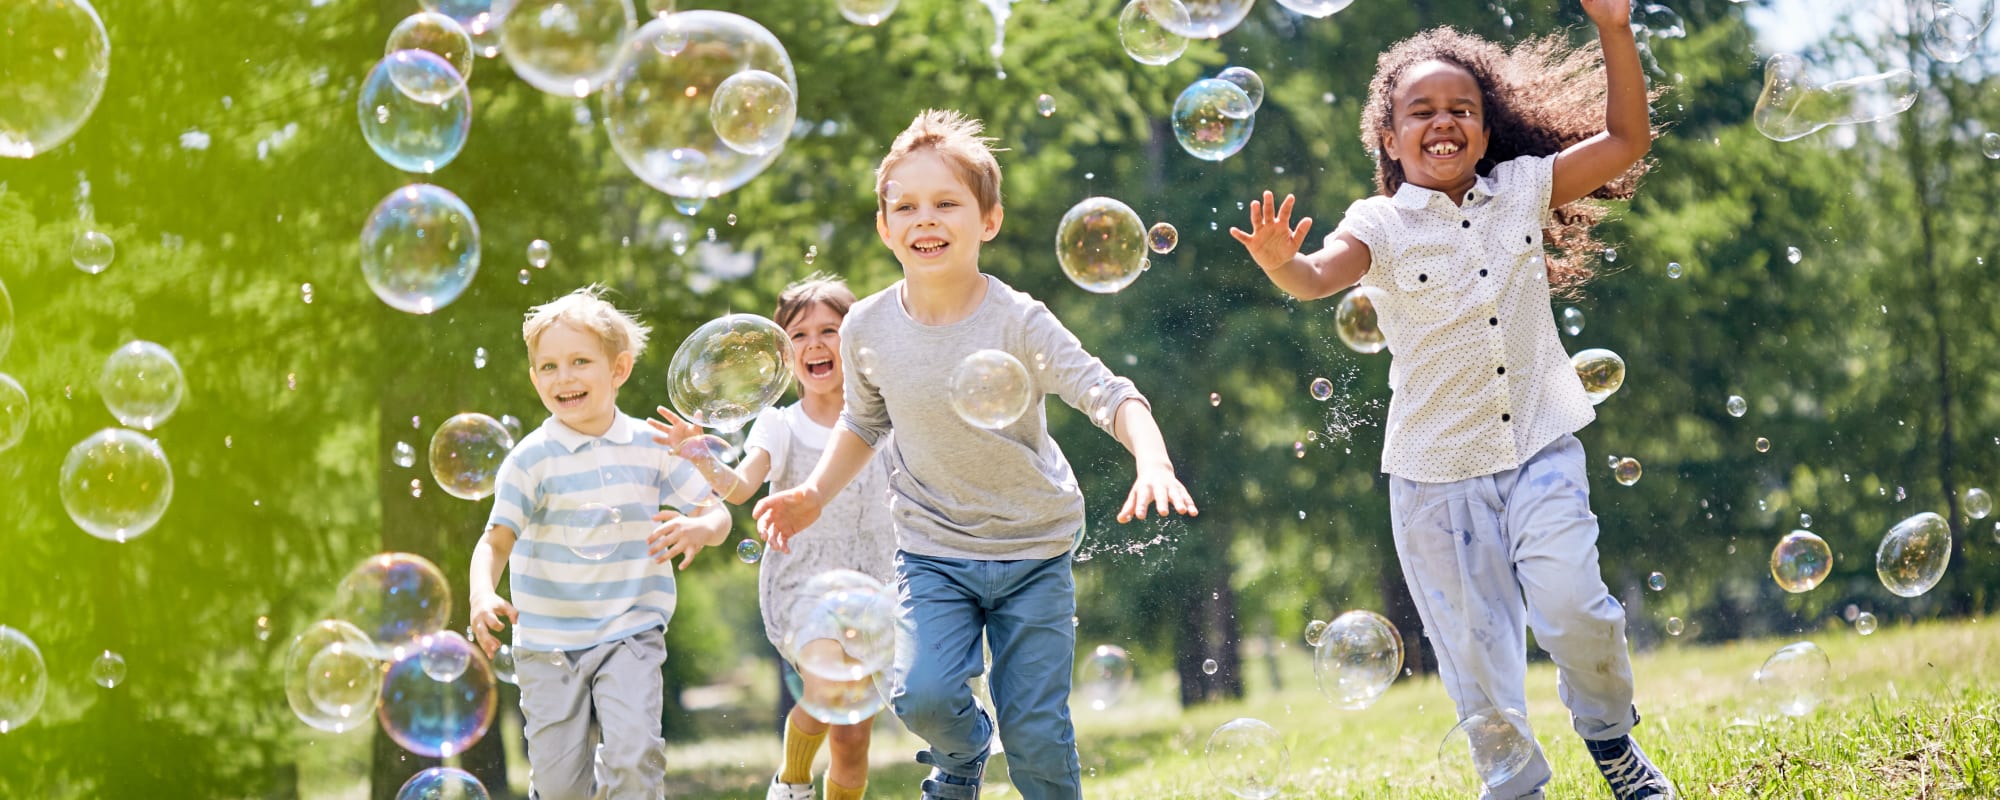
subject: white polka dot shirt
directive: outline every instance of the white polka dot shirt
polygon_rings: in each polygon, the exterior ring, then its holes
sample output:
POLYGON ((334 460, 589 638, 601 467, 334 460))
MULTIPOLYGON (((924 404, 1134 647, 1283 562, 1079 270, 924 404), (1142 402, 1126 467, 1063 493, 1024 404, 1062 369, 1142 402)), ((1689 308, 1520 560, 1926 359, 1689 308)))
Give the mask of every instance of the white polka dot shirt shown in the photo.
POLYGON ((1541 229, 1548 217, 1554 157, 1520 157, 1493 168, 1491 176, 1479 178, 1460 207, 1441 192, 1405 183, 1393 197, 1375 196, 1354 202, 1331 237, 1347 232, 1371 248, 1372 265, 1359 283, 1376 290, 1378 322, 1392 356, 1389 377, 1392 394, 1381 467, 1384 472, 1418 482, 1450 482, 1515 469, 1560 435, 1577 431, 1594 419, 1594 411, 1558 337, 1550 305, 1541 229))

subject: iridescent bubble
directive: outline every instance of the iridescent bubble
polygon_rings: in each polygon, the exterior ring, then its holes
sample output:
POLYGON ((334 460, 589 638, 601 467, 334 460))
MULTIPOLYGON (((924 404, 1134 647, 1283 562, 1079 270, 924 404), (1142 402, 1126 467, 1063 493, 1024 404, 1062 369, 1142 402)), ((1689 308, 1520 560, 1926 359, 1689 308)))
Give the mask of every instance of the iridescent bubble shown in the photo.
POLYGON ((1789 246, 1786 252, 1786 259, 1788 263, 1796 265, 1802 260, 1802 252, 1797 246, 1789 246))
POLYGON ((1403 668, 1403 647, 1399 632, 1386 618, 1367 610, 1352 610, 1344 613, 1328 624, 1320 636, 1314 652, 1314 672, 1320 691, 1337 707, 1350 710, 1366 709, 1383 695, 1403 668))
POLYGON ((374 712, 380 689, 380 666, 373 656, 374 645, 355 625, 339 620, 324 620, 314 624, 294 639, 288 649, 283 675, 288 703, 297 717, 312 728, 337 733, 348 731, 365 721, 374 712))
MULTIPOLYGON (((1964 495, 1964 510, 1969 517, 1976 520, 1985 518, 1992 512, 1993 502, 1991 495, 1983 489, 1975 487, 1967 489, 1964 495)), ((1 438, 0 443, 5 441, 1 438)))
POLYGON ((491 659, 490 665, 496 680, 510 684, 517 684, 517 666, 516 659, 511 646, 503 643, 499 645, 491 659))
POLYGON ((1774 548, 1770 558, 1770 570, 1775 582, 1788 593, 1800 593, 1815 589, 1830 573, 1833 559, 1830 548, 1823 539, 1805 530, 1794 530, 1782 538, 1774 548))
POLYGON ((1515 777, 1532 759, 1536 750, 1536 744, 1528 721, 1522 713, 1513 709, 1489 708, 1466 716, 1446 735, 1439 748, 1438 758, 1447 773, 1463 774, 1468 758, 1472 773, 1485 787, 1498 787, 1515 777))
POLYGON ((1561 322, 1564 332, 1572 336, 1579 335, 1584 328, 1585 319, 1584 314, 1578 307, 1565 307, 1561 313, 1561 322))
POLYGON ((557 528, 559 541, 577 557, 590 561, 602 561, 614 555, 626 540, 621 512, 615 507, 596 502, 577 502, 572 499, 558 497, 543 509, 544 524, 557 528))
POLYGON ((1219 393, 1214 393, 1212 392, 1209 397, 1209 404, 1213 407, 1219 407, 1220 401, 1221 399, 1219 393))
POLYGON ((754 538, 745 538, 739 542, 736 548, 737 559, 746 564, 755 564, 759 562, 763 554, 763 545, 754 538))
POLYGON ((1207 675, 1215 675, 1219 670, 1219 663, 1214 659, 1205 659, 1201 666, 1202 672, 1207 675))
POLYGON ((446 630, 420 638, 418 645, 420 663, 424 672, 435 681, 450 682, 462 675, 473 656, 473 648, 468 646, 464 637, 453 631, 446 630))
POLYGON ((1626 366, 1622 358, 1610 350, 1595 348, 1578 352, 1572 358, 1572 365, 1582 383, 1588 397, 1593 405, 1600 404, 1620 388, 1625 377, 1626 366))
POLYGON ((385 57, 403 50, 419 50, 432 53, 451 65, 460 78, 459 82, 439 81, 421 69, 411 70, 408 76, 402 74, 405 70, 392 64, 391 78, 401 90, 422 101, 435 104, 447 99, 451 91, 461 90, 472 75, 474 63, 472 38, 459 22, 444 14, 422 11, 405 18, 390 32, 384 52, 385 57))
POLYGON ((530 85, 545 92, 567 97, 585 97, 603 85, 616 67, 622 47, 637 25, 637 15, 632 0, 509 0, 498 22, 502 51, 515 73, 530 85))
POLYGON ((110 650, 105 650, 94 659, 90 671, 90 677, 93 683, 107 689, 114 688, 125 681, 127 674, 127 664, 123 656, 110 650))
POLYGON ((1056 104, 1055 100, 1051 95, 1045 94, 1040 94, 1037 99, 1036 106, 1038 114, 1045 118, 1052 116, 1056 110, 1056 104))
POLYGON ((1853 622, 1856 631, 1859 635, 1866 636, 1871 635, 1878 627, 1877 617, 1869 612, 1861 612, 1856 617, 1853 622))
POLYGON ((1281 794, 1288 762, 1288 752, 1277 730, 1265 722, 1250 718, 1237 718, 1217 728, 1207 740, 1204 750, 1209 771, 1224 790, 1235 796, 1252 800, 1264 800, 1281 794))
POLYGON ((98 386, 107 408, 123 424, 140 429, 151 430, 166 422, 176 410, 183 395, 184 379, 177 361, 165 347, 149 341, 131 341, 115 350, 107 359, 100 373, 98 386))
POLYGON ((31 417, 31 406, 29 398, 22 386, 10 376, 0 372, 0 452, 4 452, 17 444, 25 437, 31 417))
POLYGON ((1310 621, 1306 626, 1303 633, 1304 639, 1309 646, 1316 647, 1320 644, 1328 627, 1328 623, 1322 620, 1315 619, 1310 621))
POLYGON ((424 671, 422 654, 410 653, 392 662, 381 679, 381 699, 378 716, 382 729, 395 743, 420 756, 442 758, 461 754, 485 734, 493 720, 497 706, 496 684, 487 660, 473 652, 473 646, 460 636, 436 638, 439 647, 463 649, 466 668, 451 681, 438 681, 424 671))
POLYGON ((715 478, 710 478, 709 491, 692 504, 699 509, 723 502, 740 488, 739 475, 729 465, 731 455, 737 452, 726 439, 710 434, 703 434, 684 441, 673 450, 677 456, 690 462, 705 476, 714 473, 723 483, 717 483, 715 478))
POLYGON ((1095 711, 1102 711, 1115 705, 1133 688, 1134 672, 1130 657, 1122 647, 1105 644, 1094 648, 1078 667, 1077 694, 1086 706, 1095 711))
POLYGON ((1603 258, 1608 263, 1616 262, 1619 254, 1615 248, 1606 248, 1603 252, 1603 258))
POLYGON ((1882 584, 1894 594, 1904 597, 1914 597, 1924 594, 1937 584, 1942 577, 1950 561, 1952 545, 1950 528, 1943 518, 1933 512, 1922 512, 1900 522, 1885 535, 1877 550, 1877 571, 1882 584))
POLYGON ((492 494, 499 466, 515 442, 499 422, 484 414, 467 412, 448 418, 434 433, 429 448, 429 465, 438 486, 455 497, 468 500, 480 500, 492 494))
POLYGON ((1313 379, 1310 385, 1310 394, 1315 399, 1323 402, 1329 400, 1333 393, 1333 387, 1331 381, 1323 377, 1313 379))
POLYGON ((32 720, 39 712, 46 696, 47 682, 46 664, 35 643, 22 631, 0 624, 0 734, 10 733, 32 720))
POLYGON ((1307 16, 1317 18, 1324 18, 1344 9, 1352 4, 1355 0, 1278 0, 1279 5, 1294 12, 1307 16))
POLYGON ((1811 713, 1823 699, 1830 670, 1830 662, 1824 651, 1811 642, 1800 641, 1781 648, 1771 656, 1753 676, 1753 681, 1762 702, 1779 713, 1792 717, 1800 717, 1811 713))
POLYGON ((615 150, 633 173, 658 190, 679 198, 712 198, 744 184, 772 162, 780 150, 750 156, 722 142, 710 117, 713 94, 723 81, 742 71, 756 69, 780 77, 797 97, 797 83, 790 58, 777 38, 756 22, 732 13, 699 10, 678 12, 646 24, 626 42, 623 54, 602 97, 605 123, 615 150))
POLYGON ((415 774, 398 790, 394 800, 490 800, 490 795, 481 782, 468 772, 452 767, 432 767, 415 774))
POLYGON ((787 649, 795 666, 804 673, 827 681, 845 682, 867 679, 884 671, 894 661, 898 616, 896 592, 870 576, 850 570, 833 570, 810 579, 799 596, 806 599, 799 606, 792 622, 794 630, 787 632, 787 649), (819 642, 831 642, 831 648, 819 642))
POLYGON ((1265 88, 1261 77, 1253 70, 1241 66, 1225 68, 1216 78, 1235 84, 1244 91, 1250 102, 1250 113, 1254 114, 1260 108, 1264 98, 1265 88))
POLYGON ((752 156, 760 156, 780 150, 791 131, 796 119, 796 99, 792 87, 782 78, 762 70, 751 69, 731 75, 716 88, 710 112, 717 137, 733 150, 752 156))
MULTIPOLYGON (((810 716, 828 724, 851 725, 873 718, 887 706, 886 674, 879 674, 848 680, 828 680, 816 678, 809 684, 798 671, 784 671, 785 686, 800 707, 810 716)), ((839 650, 838 644, 831 639, 820 639, 809 643, 808 650, 839 650)))
POLYGON ((999 350, 983 349, 968 355, 952 373, 949 386, 949 399, 953 409, 967 424, 986 429, 1000 429, 1012 424, 1028 411, 1034 398, 1034 385, 1025 366, 1011 354, 999 350))
POLYGON ((898 7, 900 0, 837 0, 836 6, 843 17, 855 24, 872 27, 879 25, 898 7))
POLYGON ((72 244, 71 253, 72 262, 77 269, 89 274, 99 274, 106 270, 115 258, 116 249, 113 240, 106 234, 92 229, 78 235, 72 244))
POLYGON ((79 527, 97 538, 123 543, 146 533, 161 519, 173 495, 172 467, 156 441, 130 429, 108 428, 90 435, 69 450, 61 468, 60 493, 65 510, 79 527))
POLYGON ((1295 441, 1293 447, 1294 457, 1302 459, 1306 456, 1307 450, 1303 442, 1295 441))
POLYGON ((388 164, 404 172, 431 173, 451 162, 461 151, 469 133, 471 118, 471 97, 459 72, 446 60, 425 50, 399 50, 384 57, 370 72, 358 94, 357 113, 361 130, 371 149, 388 164))
POLYGON ((363 275, 374 294, 390 307, 410 313, 429 314, 454 302, 469 286, 478 269, 480 257, 480 232, 475 218, 464 202, 448 190, 429 184, 414 184, 395 189, 373 209, 361 234, 361 256, 363 275))
POLYGON ((1174 226, 1166 222, 1157 222, 1149 229, 1147 235, 1147 243, 1150 250, 1157 254, 1164 254, 1171 253, 1178 245, 1178 232, 1174 226))
POLYGON ((7 55, 0 62, 0 157, 31 158, 65 143, 84 125, 102 96, 109 72, 110 43, 102 22, 89 0, 11 0, 0 14, 0 52, 7 55))
POLYGON ((1822 85, 1806 73, 1804 60, 1792 53, 1771 56, 1765 67, 1765 84, 1753 114, 1754 126, 1769 139, 1782 142, 1799 139, 1829 125, 1865 123, 1884 119, 1907 110, 1914 105, 1917 94, 1916 75, 1906 68, 1851 78, 1822 85))
POLYGON ((1988 132, 1981 137, 1982 153, 1989 159, 2000 159, 2000 132, 1988 132))
POLYGON ((1685 626, 1683 620, 1676 616, 1671 616, 1666 620, 1665 629, 1669 636, 1678 636, 1682 634, 1685 626))
POLYGON ((1622 457, 1617 460, 1612 469, 1614 479, 1620 484, 1626 486, 1632 486, 1640 480, 1643 471, 1641 463, 1635 459, 1628 457, 1622 457))
POLYGON ((1178 96, 1171 113, 1171 121, 1177 140, 1188 153, 1203 160, 1220 161, 1232 156, 1244 147, 1254 129, 1253 103, 1242 88, 1228 81, 1210 78, 1195 81, 1178 96))
POLYGON ((1381 290, 1371 286, 1358 286, 1342 296, 1335 310, 1335 324, 1337 334, 1344 344, 1357 353, 1372 354, 1380 352, 1386 348, 1386 340, 1380 328, 1377 310, 1381 299, 1381 290))
POLYGON ((1730 395, 1727 399, 1725 405, 1725 410, 1730 416, 1740 418, 1747 412, 1747 403, 1745 399, 1736 395, 1730 395))
POLYGON ((1762 453, 1768 452, 1771 446, 1770 441, 1765 437, 1757 437, 1754 443, 1754 447, 1757 452, 1762 453))
POLYGON ((391 552, 370 556, 351 569, 338 586, 333 617, 352 625, 372 643, 371 657, 396 660, 417 652, 423 639, 444 630, 451 612, 450 587, 441 571, 432 562, 416 554, 391 552))
POLYGON ((1056 237, 1056 252, 1060 266, 1073 283, 1089 291, 1102 294, 1114 293, 1126 287, 1140 276, 1147 246, 1146 231, 1137 214, 1127 204, 1115 199, 1101 196, 1088 198, 1075 204, 1060 220, 1056 237))
POLYGON ((1189 38, 1214 39, 1235 28, 1250 12, 1254 0, 1141 0, 1162 26, 1174 33, 1189 38), (1182 7, 1187 15, 1184 23, 1174 10, 1175 5, 1182 7))
POLYGON ((552 247, 546 240, 535 239, 527 246, 527 259, 530 265, 537 269, 545 268, 552 258, 552 247))
POLYGON ((1119 16, 1119 39, 1127 55, 1139 63, 1154 66, 1170 63, 1182 55, 1188 44, 1188 38, 1173 32, 1173 28, 1185 29, 1189 23, 1186 7, 1178 0, 1129 0, 1119 16), (1166 15, 1167 23, 1163 24, 1155 15, 1166 15))
POLYGON ((1665 578, 1663 574, 1659 572, 1651 572, 1646 583, 1652 591, 1663 591, 1665 584, 1665 578))
POLYGON ((1670 279, 1678 279, 1683 274, 1682 265, 1678 262, 1670 262, 1667 266, 1667 274, 1670 279))
POLYGON ((750 314, 731 314, 701 325, 682 342, 669 364, 668 391, 672 406, 684 419, 724 432, 737 430, 781 397, 790 381, 791 343, 784 330, 768 319, 750 314))

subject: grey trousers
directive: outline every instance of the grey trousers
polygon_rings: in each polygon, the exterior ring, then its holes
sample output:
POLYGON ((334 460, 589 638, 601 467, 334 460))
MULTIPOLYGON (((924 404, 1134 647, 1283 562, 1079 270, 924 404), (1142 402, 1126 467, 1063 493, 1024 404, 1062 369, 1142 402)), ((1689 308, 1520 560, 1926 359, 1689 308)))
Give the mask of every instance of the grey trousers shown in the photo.
POLYGON ((520 687, 527 753, 531 768, 530 797, 539 800, 585 800, 595 798, 656 800, 664 794, 665 745, 661 735, 663 681, 661 671, 666 655, 663 631, 656 629, 573 653, 517 651, 517 678, 520 687))

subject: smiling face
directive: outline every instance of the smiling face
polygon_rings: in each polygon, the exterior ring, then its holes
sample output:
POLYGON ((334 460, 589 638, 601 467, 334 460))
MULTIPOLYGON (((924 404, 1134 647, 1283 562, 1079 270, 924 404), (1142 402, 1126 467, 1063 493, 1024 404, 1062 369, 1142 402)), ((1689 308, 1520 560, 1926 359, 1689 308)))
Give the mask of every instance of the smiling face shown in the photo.
POLYGON ((885 177, 885 185, 897 187, 899 194, 885 198, 884 211, 878 213, 878 234, 904 267, 906 277, 913 278, 959 270, 977 272, 979 246, 997 235, 1003 214, 997 205, 982 214, 973 191, 946 159, 934 150, 923 150, 898 162, 885 177))
POLYGON ((839 353, 841 316, 825 303, 815 303, 786 326, 785 330, 791 340, 793 357, 791 368, 800 384, 802 394, 838 395, 843 390, 843 371, 839 353))
POLYGON ((1444 192, 1457 203, 1477 180, 1476 164, 1484 157, 1488 144, 1482 93, 1476 79, 1461 66, 1433 59, 1413 66, 1403 73, 1391 98, 1391 128, 1383 133, 1383 154, 1399 163, 1409 184, 1444 192))
POLYGON ((557 323, 543 332, 531 349, 531 378, 544 405, 558 420, 572 429, 590 436, 604 435, 617 414, 615 403, 618 388, 629 378, 633 364, 632 353, 608 354, 601 338, 594 333, 565 323, 557 323))

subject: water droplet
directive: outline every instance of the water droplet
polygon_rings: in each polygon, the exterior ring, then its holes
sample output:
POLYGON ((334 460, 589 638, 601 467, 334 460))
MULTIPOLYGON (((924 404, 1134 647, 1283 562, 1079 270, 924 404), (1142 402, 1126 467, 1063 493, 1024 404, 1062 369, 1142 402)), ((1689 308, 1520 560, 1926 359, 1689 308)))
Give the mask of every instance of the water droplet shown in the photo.
POLYGON ((475 351, 473 362, 475 369, 482 369, 487 365, 488 359, 488 353, 484 347, 477 347, 475 351))
POLYGON ((1055 99, 1050 95, 1046 94, 1041 94, 1037 99, 1036 106, 1038 113, 1045 118, 1050 117, 1056 112, 1056 106, 1055 99))
POLYGON ((1677 279, 1681 277, 1683 271, 1680 262, 1669 262, 1667 269, 1667 274, 1670 279, 1677 279))
POLYGON ((312 304, 314 297, 314 287, 310 282, 301 284, 301 294, 303 302, 307 304, 312 304))
POLYGON ((1798 264, 1802 259, 1802 252, 1797 246, 1788 247, 1786 254, 1787 261, 1791 264, 1798 264))
POLYGON ((731 213, 726 216, 726 223, 730 226, 736 226, 738 219, 737 214, 731 213))
POLYGON ((1219 393, 1212 393, 1209 396, 1209 402, 1212 407, 1219 407, 1220 401, 1220 397, 1219 393))

